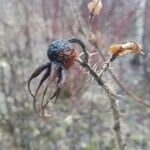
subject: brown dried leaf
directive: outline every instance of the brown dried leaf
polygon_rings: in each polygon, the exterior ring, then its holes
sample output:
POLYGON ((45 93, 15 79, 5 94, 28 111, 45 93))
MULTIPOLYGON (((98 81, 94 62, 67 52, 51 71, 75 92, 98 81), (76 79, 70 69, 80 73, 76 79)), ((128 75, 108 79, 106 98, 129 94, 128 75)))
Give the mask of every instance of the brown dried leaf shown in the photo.
POLYGON ((103 5, 102 4, 101 0, 94 0, 88 4, 88 7, 90 14, 95 15, 99 15, 99 14, 101 10, 103 5))
POLYGON ((143 54, 141 55, 145 54, 143 53, 141 45, 136 42, 132 41, 128 41, 130 42, 125 42, 123 43, 110 46, 110 52, 113 56, 118 57, 124 56, 131 53, 138 54, 143 54))

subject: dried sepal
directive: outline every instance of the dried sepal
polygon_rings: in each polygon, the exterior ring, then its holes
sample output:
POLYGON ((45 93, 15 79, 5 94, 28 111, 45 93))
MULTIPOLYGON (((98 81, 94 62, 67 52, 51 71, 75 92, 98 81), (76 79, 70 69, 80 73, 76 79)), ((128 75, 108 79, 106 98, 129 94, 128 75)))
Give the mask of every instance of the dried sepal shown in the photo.
POLYGON ((93 15, 99 15, 99 14, 101 10, 103 5, 102 4, 101 0, 94 0, 88 4, 89 13, 93 15))
POLYGON ((111 48, 109 50, 113 58, 124 56, 132 53, 137 54, 142 54, 142 55, 144 54, 142 50, 142 46, 138 43, 133 41, 128 41, 130 42, 125 42, 120 44, 116 44, 109 47, 111 48))

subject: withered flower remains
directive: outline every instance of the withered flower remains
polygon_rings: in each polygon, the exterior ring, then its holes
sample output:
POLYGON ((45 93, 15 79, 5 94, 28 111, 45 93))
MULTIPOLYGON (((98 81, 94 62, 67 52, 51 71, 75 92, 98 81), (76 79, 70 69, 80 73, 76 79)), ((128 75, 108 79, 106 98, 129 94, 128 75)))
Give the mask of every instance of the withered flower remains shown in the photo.
POLYGON ((109 50, 112 56, 111 60, 112 62, 115 58, 127 55, 132 53, 137 54, 142 54, 142 55, 144 54, 142 50, 142 46, 136 42, 132 41, 127 41, 129 42, 124 42, 120 44, 117 44, 110 46, 109 50))
POLYGON ((85 46, 83 42, 77 39, 72 39, 68 40, 57 40, 51 43, 48 48, 47 53, 48 58, 50 62, 47 63, 40 66, 35 70, 31 76, 28 81, 28 89, 30 93, 34 100, 33 103, 34 109, 36 113, 40 116, 36 105, 37 101, 37 100, 36 96, 42 85, 46 80, 48 80, 47 84, 43 92, 42 101, 42 110, 45 108, 49 101, 45 102, 45 104, 43 104, 44 102, 44 98, 46 94, 48 88, 52 82, 56 79, 57 79, 56 88, 55 92, 53 94, 50 98, 49 100, 51 100, 55 98, 55 101, 53 102, 56 102, 60 91, 63 87, 65 82, 68 70, 71 66, 75 63, 77 55, 76 49, 73 47, 72 43, 76 43, 80 45, 83 48, 81 49, 85 49, 85 46), (34 94, 33 91, 32 93, 30 86, 31 81, 35 78, 39 76, 43 71, 45 71, 44 75, 43 75, 41 80, 34 94))

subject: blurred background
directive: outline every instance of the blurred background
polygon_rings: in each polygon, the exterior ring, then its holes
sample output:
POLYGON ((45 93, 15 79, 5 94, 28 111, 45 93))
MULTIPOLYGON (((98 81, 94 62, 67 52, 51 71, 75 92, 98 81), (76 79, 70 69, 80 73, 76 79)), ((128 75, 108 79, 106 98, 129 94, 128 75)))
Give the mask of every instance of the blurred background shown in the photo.
MULTIPOLYGON (((112 114, 109 101, 106 96, 105 92, 94 82, 88 74, 76 64, 70 69, 65 86, 56 104, 50 103, 47 111, 53 113, 53 118, 46 120, 42 120, 34 114, 32 103, 32 99, 27 90, 27 80, 35 68, 42 64, 48 62, 46 54, 47 49, 50 42, 57 39, 69 39, 73 37, 77 37, 84 41, 85 39, 82 30, 86 30, 87 26, 89 13, 87 7, 89 0, 76 0, 72 1, 68 0, 0 0, 0 150, 7 150, 63 150, 116 150, 115 141, 115 136, 113 130, 113 125, 112 114)), ((120 82, 140 97, 143 102, 150 103, 150 56, 149 52, 150 34, 150 0, 136 0, 132 1, 128 0, 117 0, 103 1, 103 7, 99 16, 95 16, 93 23, 93 34, 99 48, 95 49, 89 42, 86 43, 90 52, 100 52, 95 55, 91 56, 91 65, 97 64, 97 69, 100 70, 103 62, 99 53, 101 53, 107 57, 109 56, 108 49, 111 44, 129 40, 137 41, 142 44, 145 53, 144 57, 134 56, 130 56, 118 59, 112 64, 112 70, 120 82)), ((150 150, 150 110, 137 102, 125 94, 110 76, 107 72, 104 78, 121 97, 118 101, 118 107, 120 112, 121 122, 121 134, 128 150, 150 150)), ((38 84, 38 80, 31 85, 34 90, 38 84)))

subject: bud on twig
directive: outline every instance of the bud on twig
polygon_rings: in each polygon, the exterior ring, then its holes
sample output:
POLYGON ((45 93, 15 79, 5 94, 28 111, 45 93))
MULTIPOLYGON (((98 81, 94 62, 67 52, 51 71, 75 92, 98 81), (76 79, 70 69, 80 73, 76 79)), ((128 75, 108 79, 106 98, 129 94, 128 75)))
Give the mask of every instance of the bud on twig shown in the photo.
POLYGON ((99 15, 99 14, 101 10, 103 5, 102 4, 101 0, 94 0, 88 4, 88 7, 90 14, 95 15, 99 15))

